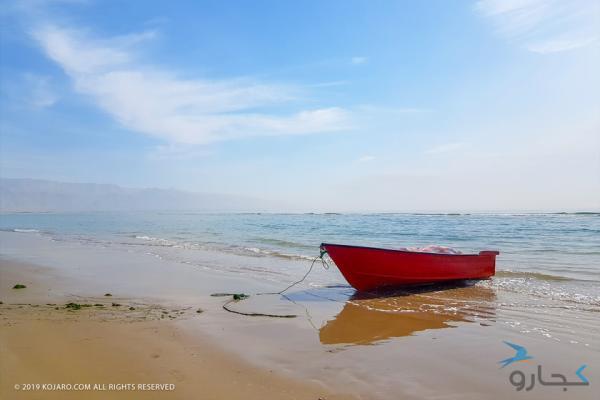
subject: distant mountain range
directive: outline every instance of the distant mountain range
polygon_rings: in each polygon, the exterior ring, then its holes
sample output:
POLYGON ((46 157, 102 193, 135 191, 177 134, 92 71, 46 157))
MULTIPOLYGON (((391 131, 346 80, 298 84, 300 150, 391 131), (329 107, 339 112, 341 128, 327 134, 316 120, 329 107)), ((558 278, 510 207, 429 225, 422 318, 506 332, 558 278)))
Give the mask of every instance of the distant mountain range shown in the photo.
POLYGON ((6 179, 0 179, 0 211, 6 212, 99 211, 176 210, 189 210, 211 212, 220 212, 269 211, 274 205, 255 198, 233 195, 189 192, 171 189, 145 188, 128 188, 110 184, 76 183, 68 183, 34 179, 6 179))

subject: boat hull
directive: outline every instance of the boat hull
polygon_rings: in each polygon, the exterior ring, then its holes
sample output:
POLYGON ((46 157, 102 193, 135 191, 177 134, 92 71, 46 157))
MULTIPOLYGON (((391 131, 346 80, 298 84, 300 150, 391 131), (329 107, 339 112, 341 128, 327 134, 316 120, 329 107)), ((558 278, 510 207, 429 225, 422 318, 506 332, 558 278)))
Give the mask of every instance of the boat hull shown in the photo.
POLYGON ((426 253, 376 248, 323 243, 320 248, 327 252, 350 285, 360 291, 368 291, 388 287, 425 284, 455 280, 476 279, 487 279, 495 274, 495 262, 498 251, 483 251, 478 254, 448 254, 426 253))

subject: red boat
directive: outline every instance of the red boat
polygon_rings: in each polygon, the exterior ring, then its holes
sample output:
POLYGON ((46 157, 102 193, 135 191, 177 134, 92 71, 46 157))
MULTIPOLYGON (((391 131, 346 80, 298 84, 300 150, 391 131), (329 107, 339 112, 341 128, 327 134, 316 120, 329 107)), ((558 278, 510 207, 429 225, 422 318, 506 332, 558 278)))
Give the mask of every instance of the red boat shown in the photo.
POLYGON ((433 283, 446 281, 472 279, 487 279, 495 274, 495 261, 499 251, 482 251, 477 254, 443 254, 346 245, 322 243, 321 250, 327 252, 350 285, 360 291, 367 291, 387 287, 433 283))

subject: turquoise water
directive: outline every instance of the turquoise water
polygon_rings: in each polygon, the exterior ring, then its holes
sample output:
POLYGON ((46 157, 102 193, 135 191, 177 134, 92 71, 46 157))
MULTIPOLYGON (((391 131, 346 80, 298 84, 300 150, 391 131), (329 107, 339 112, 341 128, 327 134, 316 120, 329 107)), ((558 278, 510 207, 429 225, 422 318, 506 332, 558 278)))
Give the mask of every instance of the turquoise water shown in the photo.
MULTIPOLYGON (((394 248, 420 246, 433 244, 453 247, 465 253, 476 252, 484 249, 499 250, 496 277, 478 284, 498 291, 540 301, 546 306, 558 302, 560 308, 600 306, 600 214, 481 214, 439 215, 407 214, 210 214, 178 212, 129 212, 125 213, 78 213, 66 214, 50 213, 36 214, 32 213, 6 214, 0 216, 0 230, 26 235, 39 235, 55 241, 74 242, 90 246, 114 247, 151 255, 161 259, 228 274, 237 274, 253 279, 269 281, 278 286, 285 286, 301 277, 313 258, 318 255, 320 242, 340 243, 394 248)), ((325 271, 318 268, 313 271, 306 283, 313 287, 346 286, 346 282, 336 269, 325 271)))
POLYGON ((318 254, 318 247, 321 242, 343 243, 394 248, 434 244, 450 246, 466 253, 489 249, 500 250, 497 270, 548 275, 553 277, 600 282, 600 214, 468 214, 454 215, 392 214, 209 214, 178 212, 129 212, 125 213, 75 213, 71 214, 35 213, 4 214, 0 216, 0 230, 45 234, 63 240, 99 241, 103 243, 125 244, 154 247, 161 246, 177 248, 183 251, 203 248, 221 251, 263 255, 268 257, 309 258, 318 254))

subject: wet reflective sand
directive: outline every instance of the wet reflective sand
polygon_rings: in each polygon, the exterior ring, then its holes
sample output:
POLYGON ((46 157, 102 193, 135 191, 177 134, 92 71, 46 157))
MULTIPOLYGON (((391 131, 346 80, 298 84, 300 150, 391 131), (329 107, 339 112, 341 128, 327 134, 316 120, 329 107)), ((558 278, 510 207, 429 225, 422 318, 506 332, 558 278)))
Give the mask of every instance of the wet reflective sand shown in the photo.
POLYGON ((400 292, 390 293, 381 296, 356 294, 349 299, 340 313, 330 320, 320 329, 319 337, 322 344, 370 344, 392 338, 412 335, 416 332, 432 329, 441 329, 453 327, 455 322, 474 322, 481 320, 494 318, 495 314, 494 304, 495 294, 491 289, 461 284, 454 286, 439 286, 426 288, 406 289, 400 292))

